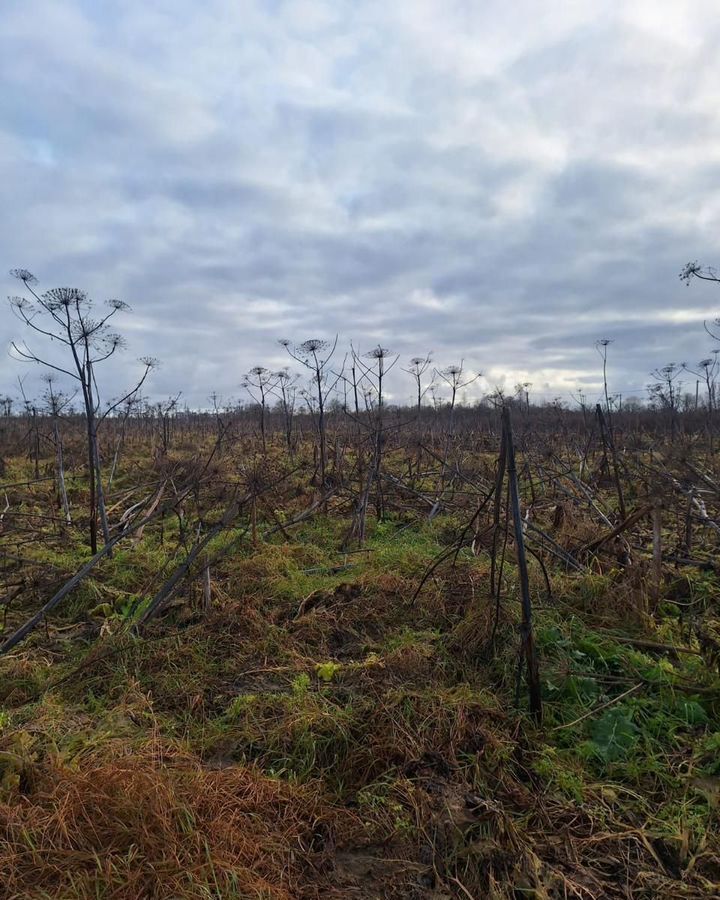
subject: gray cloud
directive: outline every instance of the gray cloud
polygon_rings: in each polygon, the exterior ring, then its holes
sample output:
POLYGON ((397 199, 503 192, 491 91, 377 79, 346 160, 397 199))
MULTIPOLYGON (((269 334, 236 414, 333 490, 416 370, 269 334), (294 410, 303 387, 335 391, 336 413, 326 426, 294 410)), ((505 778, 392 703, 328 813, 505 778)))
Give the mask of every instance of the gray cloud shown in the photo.
MULTIPOLYGON (((3 185, 0 242, 4 267, 27 266, 48 286, 75 282, 99 298, 122 296, 135 310, 123 323, 131 349, 107 371, 111 384, 127 383, 133 358, 151 352, 164 362, 148 389, 157 397, 182 389, 189 402, 201 405, 212 390, 239 397, 242 373, 256 363, 284 363, 276 338, 340 335, 364 348, 381 341, 407 357, 432 349, 439 364, 458 361, 486 374, 478 389, 525 379, 550 396, 599 387, 596 338, 612 337, 613 387, 623 392, 647 385, 650 370, 671 360, 696 362, 711 344, 701 327, 717 301, 709 285, 684 289, 676 274, 691 257, 717 262, 720 207, 714 188, 720 166, 720 119, 715 111, 718 21, 714 3, 701 0, 640 0, 630 8, 588 1, 544 4, 541 16, 534 2, 470 4, 438 0, 249 2, 95 4, 87 0, 26 0, 5 10, 0 26, 0 161, 3 185)), ((8 391, 23 367, 7 357, 0 359, 0 391, 8 391)), ((2 345, 19 334, 17 322, 6 314, 0 323, 2 345)), ((392 390, 402 399, 411 389, 397 373, 392 390)))

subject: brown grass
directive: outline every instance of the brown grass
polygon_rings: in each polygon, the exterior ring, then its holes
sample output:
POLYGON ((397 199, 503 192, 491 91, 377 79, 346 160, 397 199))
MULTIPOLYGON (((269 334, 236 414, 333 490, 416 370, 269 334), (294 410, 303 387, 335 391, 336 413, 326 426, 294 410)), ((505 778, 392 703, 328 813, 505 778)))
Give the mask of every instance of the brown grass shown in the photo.
POLYGON ((151 746, 114 759, 90 758, 71 768, 54 763, 23 777, 19 790, 25 795, 0 804, 0 895, 4 898, 56 898, 79 897, 135 898, 257 897, 270 898, 317 897, 328 888, 327 863, 339 825, 346 834, 353 831, 353 814, 332 810, 311 785, 295 786, 268 778, 250 767, 237 766, 216 770, 201 767, 196 758, 151 746))

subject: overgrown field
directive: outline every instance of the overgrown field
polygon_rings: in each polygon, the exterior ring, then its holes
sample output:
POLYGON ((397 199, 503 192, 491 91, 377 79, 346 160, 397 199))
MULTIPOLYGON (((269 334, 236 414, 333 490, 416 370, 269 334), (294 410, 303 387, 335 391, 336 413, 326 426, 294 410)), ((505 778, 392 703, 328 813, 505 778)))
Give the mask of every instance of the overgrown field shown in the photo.
MULTIPOLYGON (((287 452, 281 434, 269 434, 264 451, 246 420, 221 427, 177 423, 159 452, 156 425, 131 428, 105 496, 112 536, 126 534, 30 632, 0 655, 0 896, 4 898, 606 898, 714 897, 720 895, 720 729, 718 525, 720 467, 704 441, 618 429, 617 478, 597 435, 584 432, 578 419, 536 426, 515 414, 518 471, 542 698, 542 720, 529 714, 520 628, 523 617, 517 541, 503 481, 498 489, 499 423, 472 434, 387 437, 382 460, 349 429, 329 431, 325 485, 318 478, 317 449, 309 425, 287 452)), ((67 429, 65 474, 73 523, 62 520, 52 449, 27 453, 24 429, 17 423, 6 428, 0 496, 0 599, 5 641, 89 561, 82 429, 67 429)), ((103 457, 112 461, 118 434, 108 427, 103 457)))

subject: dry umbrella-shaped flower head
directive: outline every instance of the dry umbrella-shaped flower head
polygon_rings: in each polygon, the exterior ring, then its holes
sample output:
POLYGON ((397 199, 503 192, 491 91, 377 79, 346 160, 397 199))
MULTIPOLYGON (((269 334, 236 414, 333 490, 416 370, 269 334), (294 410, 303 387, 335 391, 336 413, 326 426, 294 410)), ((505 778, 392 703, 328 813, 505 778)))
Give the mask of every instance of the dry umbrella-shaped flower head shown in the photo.
POLYGON ((689 262, 684 266, 678 277, 688 285, 693 277, 697 276, 702 272, 702 268, 696 259, 695 261, 689 262))
POLYGON ((87 294, 83 291, 77 288, 69 287, 60 287, 48 290, 42 296, 46 305, 49 310, 53 311, 78 305, 78 306, 87 304, 88 300, 87 294))
POLYGON ((27 285, 36 284, 38 279, 28 270, 23 268, 15 268, 10 270, 10 275, 22 281, 27 285))
POLYGON ((384 359, 389 355, 391 351, 379 345, 377 347, 370 351, 365 354, 365 358, 384 359))
POLYGON ((101 350, 108 355, 112 354, 117 350, 126 347, 126 340, 119 333, 110 333, 102 336, 101 343, 101 350))
POLYGON ((9 302, 13 308, 20 312, 27 311, 32 309, 32 304, 27 298, 16 295, 14 296, 8 297, 9 302))
POLYGON ((327 341, 320 339, 309 339, 302 343, 298 348, 302 353, 309 354, 317 353, 319 351, 327 347, 327 341))
POLYGON ((114 298, 107 300, 107 305, 111 307, 115 311, 122 311, 129 310, 130 308, 129 304, 124 301, 114 298))

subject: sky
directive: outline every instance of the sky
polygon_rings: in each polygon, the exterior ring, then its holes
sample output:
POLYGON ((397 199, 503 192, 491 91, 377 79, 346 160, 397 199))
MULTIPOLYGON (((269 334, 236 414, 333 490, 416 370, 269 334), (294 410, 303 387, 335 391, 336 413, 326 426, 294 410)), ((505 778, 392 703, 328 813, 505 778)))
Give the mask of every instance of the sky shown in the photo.
MULTIPOLYGON (((275 368, 291 362, 277 339, 339 338, 339 346, 369 350, 379 343, 401 356, 389 385, 394 400, 410 399, 412 384, 399 365, 430 350, 438 368, 462 361, 468 372, 483 372, 469 396, 527 381, 535 399, 599 392, 601 363, 594 342, 609 338, 611 390, 641 397, 653 369, 671 362, 695 363, 714 349, 702 323, 720 314, 720 297, 711 283, 682 284, 677 275, 688 260, 720 264, 720 55, 720 8, 715 0, 543 0, 383 0, 3 0, 0 16, 0 277, 10 296, 23 287, 3 272, 21 266, 37 275, 40 289, 69 285, 85 289, 99 303, 116 296, 133 307, 116 320, 129 345, 97 375, 108 400, 132 381, 143 355, 161 359, 145 391, 155 401, 179 392, 189 405, 204 407, 211 392, 241 400, 243 374, 257 364, 275 368)), ((29 394, 40 393, 38 371, 12 358, 9 342, 27 336, 8 308, 0 317, 0 394, 17 394, 20 375, 29 394)), ((28 338, 32 350, 58 352, 28 338)))

